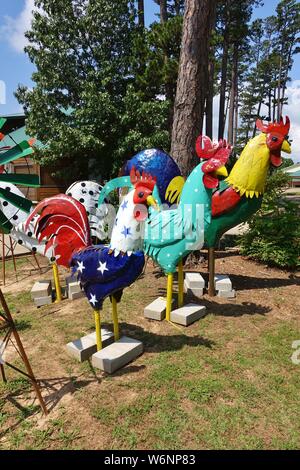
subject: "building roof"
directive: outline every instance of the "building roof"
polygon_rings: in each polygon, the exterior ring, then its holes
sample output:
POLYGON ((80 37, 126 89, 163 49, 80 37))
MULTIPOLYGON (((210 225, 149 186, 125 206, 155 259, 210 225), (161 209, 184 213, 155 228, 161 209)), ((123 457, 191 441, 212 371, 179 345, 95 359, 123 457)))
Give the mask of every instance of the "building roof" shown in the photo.
MULTIPOLYGON (((0 116, 8 120, 1 129, 1 132, 6 135, 1 142, 1 147, 13 147, 17 144, 21 143, 23 141, 29 141, 32 137, 27 134, 25 124, 24 126, 25 120, 25 116, 21 114, 19 120, 17 115, 10 116, 0 116), (14 121, 15 126, 7 127, 10 119, 14 121), (10 131, 10 128, 15 129, 10 131)), ((34 145, 41 148, 44 145, 40 141, 36 141, 34 145)))
POLYGON ((300 163, 296 163, 298 164, 295 164, 283 169, 284 172, 287 173, 292 177, 299 177, 300 175, 300 163))

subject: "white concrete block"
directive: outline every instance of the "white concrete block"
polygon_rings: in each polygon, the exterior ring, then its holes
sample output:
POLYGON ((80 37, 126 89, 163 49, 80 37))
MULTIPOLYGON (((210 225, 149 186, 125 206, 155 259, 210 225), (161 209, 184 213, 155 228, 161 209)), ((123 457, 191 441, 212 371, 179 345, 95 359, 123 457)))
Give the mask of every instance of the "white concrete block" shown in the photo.
POLYGON ((65 278, 66 282, 66 286, 68 287, 70 283, 78 282, 77 281, 77 276, 75 275, 72 276, 71 274, 70 276, 68 276, 65 278))
POLYGON ((68 294, 68 298, 71 300, 74 300, 85 297, 85 293, 84 291, 81 291, 73 293, 69 295, 68 294))
MULTIPOLYGON (((96 340, 96 332, 89 334, 71 342, 70 342, 65 346, 69 354, 76 358, 79 362, 83 362, 93 355, 97 351, 96 340)), ((102 343, 103 347, 105 347, 112 343, 114 339, 113 333, 105 329, 101 329, 102 343)))
POLYGON ((185 276, 185 280, 188 288, 193 289, 193 288, 200 289, 204 289, 205 287, 205 283, 204 279, 200 273, 186 273, 185 276))
POLYGON ((189 296, 189 294, 199 298, 203 296, 204 292, 204 289, 202 288, 189 288, 186 283, 186 281, 184 281, 184 292, 188 294, 189 296))
MULTIPOLYGON (((150 319, 161 321, 165 318, 166 312, 166 298, 162 297, 159 297, 150 304, 144 308, 144 314, 145 318, 150 319)), ((176 299, 172 299, 172 305, 174 304, 175 300, 176 299)))
POLYGON ((234 290, 230 290, 232 291, 218 291, 218 297, 222 298, 226 298, 231 299, 236 297, 236 291, 234 290))
POLYGON ((50 296, 46 296, 38 298, 34 298, 34 303, 36 307, 40 307, 45 305, 49 305, 52 304, 52 295, 48 295, 50 296))
POLYGON ((223 275, 217 274, 215 277, 215 289, 218 291, 231 291, 232 289, 232 284, 230 279, 227 275, 223 275))
POLYGON ((32 299, 46 297, 51 295, 52 291, 52 284, 50 280, 42 280, 35 282, 35 283, 32 288, 31 293, 32 299))
POLYGON ((124 336, 117 341, 97 352, 92 356, 92 362, 93 366, 102 370, 110 374, 114 373, 114 372, 127 364, 133 360, 137 357, 142 354, 143 350, 143 343, 135 339, 124 336))
POLYGON ((70 293, 76 293, 82 290, 81 289, 80 283, 76 283, 78 282, 74 283, 70 283, 68 286, 68 289, 70 293))
POLYGON ((188 326, 206 315, 206 307, 204 306, 199 305, 190 303, 182 307, 171 312, 171 321, 175 323, 177 323, 184 326, 188 326))

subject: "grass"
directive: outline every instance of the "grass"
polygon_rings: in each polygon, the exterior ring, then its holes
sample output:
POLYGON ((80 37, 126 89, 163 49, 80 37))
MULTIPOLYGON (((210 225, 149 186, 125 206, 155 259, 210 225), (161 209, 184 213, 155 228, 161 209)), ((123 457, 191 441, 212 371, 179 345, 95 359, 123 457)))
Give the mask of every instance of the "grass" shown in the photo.
MULTIPOLYGON (((257 449, 300 449, 300 417, 299 400, 300 380, 299 367, 291 362, 293 340, 300 339, 300 325, 295 304, 295 288, 285 283, 279 288, 263 288, 250 291, 240 290, 236 304, 229 306, 227 301, 218 300, 208 303, 208 316, 187 329, 178 329, 166 323, 147 322, 143 317, 143 307, 157 296, 158 290, 164 288, 165 280, 149 270, 146 291, 144 278, 124 293, 119 313, 123 333, 144 340, 145 354, 113 376, 107 376, 93 369, 89 362, 79 364, 65 353, 64 343, 94 330, 91 312, 84 298, 72 303, 66 301, 37 310, 33 307, 28 291, 20 289, 17 293, 8 293, 6 297, 12 311, 35 373, 43 379, 43 393, 54 407, 47 419, 42 417, 28 381, 7 370, 8 382, 0 385, 0 449, 257 449), (240 315, 249 299, 252 305, 247 314, 240 315), (262 315, 257 305, 269 308, 262 315), (280 295, 286 299, 284 305, 280 300, 280 295)), ((110 302, 105 301, 102 322, 111 326, 110 302)), ((242 261, 248 270, 258 271, 254 263, 242 261)), ((15 357, 12 362, 20 365, 15 357)))

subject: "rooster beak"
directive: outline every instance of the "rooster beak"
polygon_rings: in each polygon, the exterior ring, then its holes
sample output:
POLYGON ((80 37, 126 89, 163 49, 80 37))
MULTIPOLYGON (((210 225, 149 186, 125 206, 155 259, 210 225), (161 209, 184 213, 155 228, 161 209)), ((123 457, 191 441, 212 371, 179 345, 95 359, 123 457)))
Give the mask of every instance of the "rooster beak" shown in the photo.
POLYGON ((287 140, 283 140, 285 141, 283 142, 281 150, 286 153, 289 154, 291 154, 291 147, 288 141, 287 140))
POLYGON ((159 207, 157 203, 157 202, 152 195, 151 195, 147 197, 147 202, 148 206, 150 206, 154 207, 155 210, 159 211, 159 207))
POLYGON ((222 166, 216 170, 215 173, 216 176, 225 177, 229 176, 228 175, 228 172, 225 166, 222 166))

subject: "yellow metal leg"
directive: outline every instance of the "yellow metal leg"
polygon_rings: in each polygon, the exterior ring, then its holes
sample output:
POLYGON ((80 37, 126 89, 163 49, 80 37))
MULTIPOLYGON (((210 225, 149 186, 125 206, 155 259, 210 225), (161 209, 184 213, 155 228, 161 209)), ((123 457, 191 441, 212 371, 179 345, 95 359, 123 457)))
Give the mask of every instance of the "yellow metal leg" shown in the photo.
POLYGON ((166 320, 169 321, 170 321, 171 312, 172 306, 172 302, 173 284, 173 275, 174 274, 170 273, 167 278, 167 295, 166 314, 166 320))
POLYGON ((183 306, 184 302, 184 294, 183 290, 184 282, 183 263, 181 259, 178 265, 178 306, 179 308, 183 306))
POLYGON ((58 267, 56 263, 53 263, 53 273, 55 286, 56 296, 56 302, 60 302, 62 300, 62 296, 60 282, 59 278, 58 267))
POLYGON ((115 341, 118 341, 120 339, 119 328, 118 320, 117 307, 117 302, 114 296, 112 296, 112 311, 113 321, 114 335, 115 341))
POLYGON ((94 310, 95 325, 96 333, 96 337, 97 351, 101 350, 102 348, 101 328, 101 323, 100 312, 99 310, 94 310))

